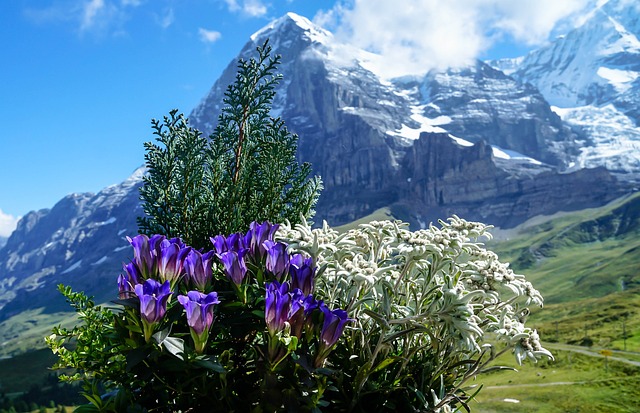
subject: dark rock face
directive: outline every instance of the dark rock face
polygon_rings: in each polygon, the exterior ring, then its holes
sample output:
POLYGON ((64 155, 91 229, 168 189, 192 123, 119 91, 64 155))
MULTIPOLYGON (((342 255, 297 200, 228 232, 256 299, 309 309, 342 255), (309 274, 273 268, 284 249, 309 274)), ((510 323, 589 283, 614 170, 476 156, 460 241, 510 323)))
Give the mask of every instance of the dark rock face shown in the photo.
POLYGON ((502 227, 512 227, 534 216, 581 209, 603 204, 629 191, 603 168, 587 169, 561 174, 549 168, 535 168, 526 173, 512 174, 502 168, 493 155, 491 148, 482 141, 472 146, 459 146, 447 134, 423 134, 407 155, 403 175, 409 183, 404 188, 405 194, 400 197, 402 203, 411 205, 409 209, 415 211, 412 222, 427 222, 454 214, 468 219, 486 222, 499 222, 502 227), (597 187, 592 184, 598 182, 597 187))

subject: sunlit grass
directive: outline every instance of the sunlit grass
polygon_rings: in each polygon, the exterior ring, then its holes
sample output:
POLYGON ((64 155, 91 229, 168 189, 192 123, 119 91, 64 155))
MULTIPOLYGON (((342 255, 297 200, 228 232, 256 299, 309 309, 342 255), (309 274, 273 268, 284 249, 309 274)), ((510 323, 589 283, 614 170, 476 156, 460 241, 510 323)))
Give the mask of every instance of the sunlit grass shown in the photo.
POLYGON ((507 365, 518 368, 518 372, 505 371, 492 373, 479 377, 477 381, 485 386, 470 406, 473 412, 487 413, 492 412, 513 412, 517 411, 542 413, 569 412, 607 412, 611 413, 640 411, 640 368, 622 363, 565 351, 553 351, 556 361, 543 361, 533 365, 516 366, 511 355, 504 355, 498 360, 499 364, 507 365))

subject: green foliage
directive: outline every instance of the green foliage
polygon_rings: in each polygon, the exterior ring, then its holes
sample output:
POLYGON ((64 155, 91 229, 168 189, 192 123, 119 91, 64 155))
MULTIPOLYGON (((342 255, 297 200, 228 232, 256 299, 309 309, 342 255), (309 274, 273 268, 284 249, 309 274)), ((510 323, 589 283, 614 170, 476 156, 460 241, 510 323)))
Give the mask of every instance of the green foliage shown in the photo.
POLYGON ((114 332, 115 314, 108 309, 96 306, 92 299, 81 292, 73 292, 69 286, 59 285, 58 288, 78 314, 78 318, 82 323, 70 329, 59 326, 54 328, 51 335, 45 338, 47 344, 59 358, 52 368, 57 369, 73 369, 73 374, 69 375, 65 374, 61 375, 62 380, 68 382, 97 379, 106 382, 118 377, 125 372, 125 357, 118 346, 113 344, 111 339, 114 332))
POLYGON ((279 76, 275 74, 280 56, 271 57, 271 48, 267 42, 257 49, 258 58, 240 61, 235 82, 228 87, 216 129, 208 139, 188 125, 188 120, 174 110, 161 123, 155 119, 152 123, 158 144, 145 143, 148 174, 140 191, 146 216, 139 219, 140 232, 148 234, 164 234, 170 237, 180 237, 188 244, 198 248, 208 245, 210 236, 237 232, 246 229, 252 221, 299 222, 301 217, 310 218, 322 187, 320 177, 308 178, 311 171, 309 163, 298 164, 296 158, 297 136, 289 132, 280 118, 272 118, 269 114, 279 76))

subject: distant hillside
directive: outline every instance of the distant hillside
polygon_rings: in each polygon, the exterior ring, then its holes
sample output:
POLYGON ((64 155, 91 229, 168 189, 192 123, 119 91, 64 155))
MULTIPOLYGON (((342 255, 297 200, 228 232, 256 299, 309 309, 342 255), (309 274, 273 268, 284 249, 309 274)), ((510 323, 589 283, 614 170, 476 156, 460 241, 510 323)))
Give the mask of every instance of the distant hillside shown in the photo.
POLYGON ((640 286, 640 193, 635 193, 600 208, 589 209, 561 216, 536 225, 523 224, 510 234, 514 234, 510 239, 492 243, 490 247, 498 252, 502 260, 510 262, 515 271, 525 274, 542 293, 547 304, 573 301, 586 298, 597 298, 616 292, 624 291, 640 286))

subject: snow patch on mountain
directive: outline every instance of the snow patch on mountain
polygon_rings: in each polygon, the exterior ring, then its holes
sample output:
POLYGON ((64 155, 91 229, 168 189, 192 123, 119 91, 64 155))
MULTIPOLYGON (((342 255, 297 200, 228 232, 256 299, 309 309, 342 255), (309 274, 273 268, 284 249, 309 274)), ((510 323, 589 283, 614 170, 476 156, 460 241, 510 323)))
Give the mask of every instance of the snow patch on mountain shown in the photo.
POLYGON ((98 260, 96 261, 91 264, 93 266, 99 265, 107 261, 108 259, 108 257, 107 256, 103 256, 98 260))
POLYGON ((410 119, 414 121, 418 124, 418 128, 409 126, 403 123, 401 128, 393 131, 387 131, 386 133, 391 136, 394 136, 410 140, 417 140, 422 132, 437 133, 446 133, 447 131, 439 126, 441 125, 445 125, 451 122, 451 118, 443 115, 432 118, 428 118, 422 114, 426 105, 412 105, 410 119))
POLYGON ((597 70, 597 75, 606 80, 620 93, 623 93, 629 90, 632 86, 632 82, 636 80, 640 75, 640 73, 634 71, 628 70, 613 69, 605 67, 599 67, 597 70))
POLYGON ((66 274, 71 272, 79 268, 82 264, 82 259, 81 259, 72 264, 71 266, 64 270, 61 274, 66 274))
POLYGON ((522 154, 516 151, 501 148, 497 146, 491 145, 492 151, 494 157, 506 160, 524 161, 536 165, 542 165, 543 163, 535 159, 522 154))
POLYGON ((583 131, 591 140, 589 144, 582 147, 575 166, 580 168, 602 166, 614 172, 627 173, 640 171, 640 129, 635 126, 635 122, 623 113, 612 104, 609 104, 601 107, 590 105, 572 108, 551 107, 566 123, 583 131))

